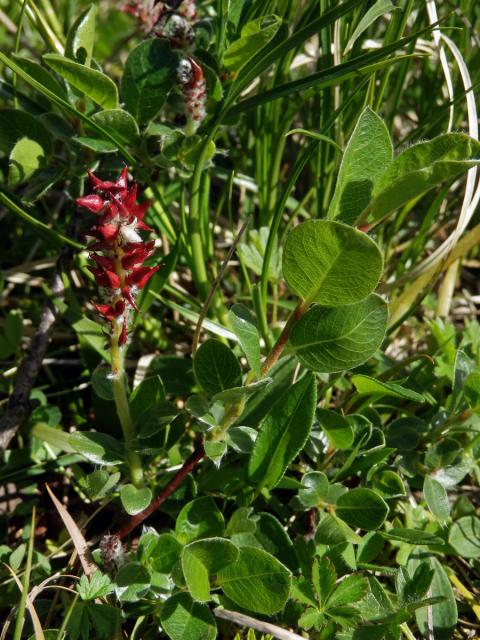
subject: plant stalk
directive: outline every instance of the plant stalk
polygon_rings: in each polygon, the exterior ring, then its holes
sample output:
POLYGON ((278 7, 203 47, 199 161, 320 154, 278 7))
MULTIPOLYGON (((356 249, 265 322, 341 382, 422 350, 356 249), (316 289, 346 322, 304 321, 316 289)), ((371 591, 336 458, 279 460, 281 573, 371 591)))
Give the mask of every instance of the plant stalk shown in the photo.
POLYGON ((20 601, 17 613, 17 618, 14 633, 13 640, 20 640, 25 620, 25 614, 27 606, 27 602, 32 564, 34 544, 35 528, 36 510, 34 505, 32 511, 31 527, 26 562, 25 570, 20 601))
POLYGON ((133 449, 135 438, 135 428, 131 417, 126 390, 125 370, 124 361, 125 357, 123 347, 120 346, 119 341, 121 330, 121 326, 115 326, 115 331, 112 337, 111 349, 112 371, 114 376, 113 381, 113 393, 117 412, 123 433, 125 444, 127 461, 130 473, 130 478, 133 484, 137 487, 143 486, 143 469, 141 459, 138 453, 133 449))

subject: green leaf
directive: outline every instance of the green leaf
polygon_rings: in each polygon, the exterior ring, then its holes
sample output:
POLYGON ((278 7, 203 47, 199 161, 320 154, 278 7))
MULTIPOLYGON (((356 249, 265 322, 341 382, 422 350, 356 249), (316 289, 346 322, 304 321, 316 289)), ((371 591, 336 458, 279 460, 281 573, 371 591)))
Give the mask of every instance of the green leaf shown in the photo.
POLYGON ((234 426, 229 428, 226 434, 226 442, 231 448, 240 453, 251 454, 258 432, 251 427, 241 426, 234 426))
POLYGON ((139 129, 135 120, 131 114, 121 109, 106 109, 92 115, 92 120, 102 127, 105 130, 110 132, 114 136, 127 144, 135 144, 139 135, 139 129))
POLYGON ((421 562, 416 568, 412 577, 410 578, 406 569, 402 567, 397 574, 397 590, 400 596, 400 603, 402 606, 411 604, 422 599, 428 595, 428 590, 431 584, 434 573, 428 562, 421 562))
POLYGON ((463 174, 470 168, 480 163, 480 143, 462 133, 449 133, 438 136, 431 141, 421 142, 412 146, 395 158, 393 162, 376 184, 372 196, 372 201, 362 214, 362 219, 376 221, 415 198, 420 196, 441 183, 455 178, 463 174))
POLYGON ((75 316, 71 326, 77 334, 80 344, 84 349, 86 344, 99 354, 106 362, 110 362, 110 357, 109 353, 105 348, 105 336, 101 324, 83 316, 77 317, 75 316))
POLYGON ((238 338, 243 351, 246 356, 250 366, 257 377, 260 373, 261 363, 261 356, 259 336, 255 320, 246 306, 242 304, 234 304, 228 312, 228 318, 231 326, 235 334, 238 338))
MULTIPOLYGON (((128 162, 134 164, 135 160, 122 143, 115 138, 112 134, 104 130, 99 126, 87 115, 73 106, 67 101, 61 98, 44 86, 38 81, 23 70, 21 67, 11 60, 0 51, 0 60, 9 68, 27 83, 49 99, 54 104, 64 111, 84 122, 90 127, 97 131, 99 135, 117 145, 123 156, 128 162)), ((50 135, 47 130, 47 140, 50 141, 50 135)), ((73 246, 73 240, 68 239, 73 246)))
POLYGON ((328 212, 327 218, 335 218, 348 224, 354 224, 363 210, 369 205, 375 184, 391 163, 393 158, 393 150, 389 133, 382 119, 367 107, 360 116, 345 151, 340 168, 335 191, 328 212))
POLYGON ((152 499, 152 491, 147 487, 137 488, 132 484, 123 485, 120 491, 120 496, 123 507, 129 515, 135 515, 145 509, 150 503, 152 499))
POLYGON ((133 391, 129 399, 129 404, 130 410, 134 423, 139 424, 143 417, 149 411, 158 407, 165 401, 165 390, 160 376, 156 375, 144 379, 133 391))
POLYGON ((375 242, 363 233, 341 223, 324 220, 310 220, 300 224, 289 233, 285 245, 283 256, 283 274, 291 290, 309 303, 315 302, 327 306, 334 306, 350 305, 366 298, 376 286, 382 273, 383 263, 382 256, 375 242))
POLYGON ((240 365, 235 355, 226 345, 215 339, 209 339, 199 347, 195 354, 193 363, 194 373, 198 382, 208 394, 213 395, 241 384, 241 370, 240 365))
POLYGON ((247 384, 240 387, 234 387, 218 393, 212 397, 212 402, 220 401, 226 404, 237 404, 242 400, 256 394, 264 388, 272 383, 272 378, 266 377, 250 384, 247 384))
POLYGON ((79 478, 79 483, 85 490, 89 497, 93 500, 97 500, 104 497, 115 487, 119 480, 121 474, 117 472, 110 474, 104 470, 97 470, 80 479, 79 478))
POLYGON ((294 325, 290 335, 290 343, 296 355, 302 364, 312 370, 327 373, 344 371, 358 366, 370 358, 380 346, 384 338, 387 325, 388 311, 386 302, 378 295, 372 294, 365 299, 355 304, 335 308, 315 305, 294 325))
POLYGON ((183 548, 181 560, 184 577, 189 590, 194 600, 204 602, 210 600, 210 577, 230 564, 236 561, 239 555, 238 549, 233 543, 228 540, 220 538, 207 538, 209 539, 195 541, 187 545, 183 548))
MULTIPOLYGON (((95 635, 98 635, 98 639, 109 640, 114 637, 121 625, 121 612, 119 608, 103 604, 95 603, 89 603, 86 607, 86 611, 90 620, 91 627, 95 630, 95 635)), ((57 640, 58 634, 55 639, 57 640)))
POLYGON ((422 636, 427 637, 431 635, 437 640, 449 640, 452 636, 457 624, 458 617, 455 599, 451 585, 447 574, 440 561, 434 557, 424 558, 422 555, 417 558, 413 558, 408 561, 408 570, 411 576, 421 561, 427 561, 434 571, 434 575, 428 593, 430 597, 434 598, 439 597, 444 598, 442 602, 433 605, 429 611, 426 606, 416 610, 415 614, 418 626, 422 636))
MULTIPOLYGON (((255 229, 250 230, 248 234, 248 242, 240 243, 237 248, 237 252, 243 262, 250 269, 257 275, 261 276, 263 272, 265 256, 269 242, 270 229, 262 226, 259 230, 255 229)), ((280 256, 278 250, 278 239, 276 234, 272 239, 271 255, 268 267, 268 271, 265 275, 266 278, 275 282, 279 280, 281 276, 281 271, 280 256)))
POLYGON ((443 540, 439 537, 427 532, 418 529, 398 528, 393 528, 386 532, 380 532, 383 538, 391 540, 399 541, 414 545, 444 545, 443 540))
POLYGON ((113 591, 113 585, 109 577, 101 572, 100 570, 97 570, 89 577, 82 575, 77 586, 77 590, 83 600, 93 600, 96 598, 104 597, 113 591))
POLYGON ((219 467, 221 461, 227 450, 227 443, 222 441, 205 441, 204 446, 205 452, 207 457, 211 460, 219 467))
POLYGON ((326 513, 322 517, 315 533, 315 541, 319 544, 330 545, 334 545, 346 542, 357 544, 361 542, 362 538, 353 531, 350 528, 345 522, 332 514, 326 513))
POLYGON ((83 11, 70 28, 67 37, 65 51, 67 56, 73 60, 90 67, 95 41, 95 22, 97 10, 97 6, 93 4, 83 11))
POLYGON ((69 444, 77 451, 92 463, 104 466, 112 466, 120 464, 123 460, 123 452, 121 443, 113 437, 103 433, 91 432, 75 432, 69 436, 69 444))
POLYGON ((317 409, 317 416, 320 426, 327 436, 330 442, 335 448, 342 449, 349 449, 353 443, 354 439, 354 433, 352 425, 348 421, 347 419, 337 412, 324 409, 317 409))
POLYGON ((350 575, 343 579, 339 584, 333 593, 328 599, 327 604, 327 608, 336 607, 352 603, 356 603, 366 595, 368 587, 368 584, 365 578, 357 575, 350 575))
POLYGON ((334 590, 337 577, 334 565, 330 559, 324 556, 321 559, 315 558, 312 568, 312 582, 320 605, 322 609, 324 608, 330 595, 331 595, 334 590))
POLYGON ((16 143, 23 138, 27 138, 36 142, 41 146, 47 156, 51 154, 52 148, 52 137, 50 133, 39 119, 24 111, 13 109, 0 109, 0 150, 7 154, 11 152, 16 143))
POLYGON ((121 90, 126 110, 132 114, 139 124, 145 124, 159 112, 170 91, 176 83, 177 71, 179 58, 177 53, 171 50, 167 39, 149 39, 141 43, 131 51, 126 61, 124 73, 121 86, 121 90))
POLYGON ((182 546, 172 534, 169 533, 159 534, 149 531, 141 536, 137 550, 137 555, 142 564, 157 572, 166 574, 171 572, 173 567, 181 557, 182 546))
POLYGON ((113 386, 111 375, 111 368, 107 365, 103 365, 101 364, 96 367, 92 374, 91 381, 93 389, 98 397, 108 401, 114 401, 113 386))
POLYGON ((97 153, 113 153, 117 151, 118 145, 115 144, 108 140, 94 138, 90 137, 82 136, 75 136, 70 139, 81 146, 91 150, 97 153))
POLYGON ((171 640, 215 640, 217 634, 215 621, 208 607, 202 604, 193 601, 189 594, 185 593, 180 593, 168 598, 164 604, 161 611, 160 618, 163 629, 171 640))
POLYGON ((399 9, 389 0, 377 0, 373 6, 371 6, 361 19, 350 38, 344 50, 344 56, 350 50, 363 32, 376 20, 381 16, 389 12, 399 9))
POLYGON ((386 441, 389 447, 394 447, 401 451, 414 451, 420 442, 420 438, 425 427, 425 423, 414 416, 407 416, 409 417, 399 418, 391 422, 388 427, 386 434, 386 441))
POLYGON ((388 469, 384 469, 374 476, 373 483, 373 487, 380 495, 386 499, 390 499, 405 496, 405 486, 400 476, 395 472, 388 469))
POLYGON ((387 504, 380 496, 370 489, 362 488, 356 488, 350 490, 339 497, 336 504, 336 515, 353 527, 358 527, 368 531, 378 529, 384 521, 388 513, 389 509, 387 504))
POLYGON ((394 383, 387 383, 362 374, 358 374, 353 376, 352 377, 352 381, 356 388, 358 393, 362 395, 372 395, 377 394, 380 396, 387 396, 399 398, 421 403, 425 402, 425 398, 420 394, 410 389, 394 383))
POLYGON ((443 521, 448 519, 450 514, 450 510, 447 493, 444 487, 436 480, 429 476, 426 476, 424 480, 423 491, 425 499, 430 510, 436 518, 443 521))
POLYGON ((315 471, 304 474, 302 481, 303 488, 298 491, 298 496, 300 501, 304 507, 309 508, 317 506, 321 502, 326 500, 328 495, 329 485, 327 476, 323 472, 315 471))
POLYGON ((15 55, 13 57, 19 66, 27 73, 38 81, 42 83, 45 87, 64 100, 68 100, 68 96, 65 87, 58 81, 56 77, 35 61, 15 55))
POLYGON ((448 542, 460 556, 467 558, 476 558, 480 557, 480 519, 474 515, 469 515, 460 518, 454 522, 450 529, 448 542))
POLYGON ((278 31, 282 23, 281 17, 274 15, 260 17, 250 22, 243 27, 240 38, 232 43, 225 53, 223 61, 226 68, 232 71, 238 71, 243 67, 266 46, 274 37, 278 31))
POLYGON ((72 61, 65 57, 58 54, 44 54, 43 59, 51 68, 65 79, 71 86, 76 88, 90 98, 97 104, 105 109, 114 109, 118 107, 118 91, 114 82, 107 76, 101 72, 72 61))
POLYGON ((293 385, 274 405, 262 424, 250 458, 248 470, 251 481, 258 485, 258 489, 265 487, 273 488, 283 476, 288 465, 296 456, 305 444, 311 429, 316 405, 316 387, 314 378, 310 373, 293 385))
POLYGON ((252 547, 245 546, 240 548, 237 561, 223 569, 217 575, 218 582, 225 594, 229 598, 239 606, 253 612, 270 615, 275 613, 282 609, 288 598, 291 580, 290 571, 274 557, 262 550, 252 547))
POLYGON ((358 547, 357 554, 357 562, 362 563, 369 563, 379 556, 385 545, 384 538, 379 533, 374 531, 375 532, 370 532, 363 536, 361 542, 358 547))
POLYGON ((206 496, 195 499, 184 506, 177 517, 175 528, 177 538, 182 544, 186 544, 200 538, 222 536, 224 529, 224 519, 222 514, 211 497, 206 496))
POLYGON ((148 570, 139 563, 135 562, 130 562, 121 566, 115 578, 117 597, 123 602, 137 602, 150 586, 150 576, 148 570))

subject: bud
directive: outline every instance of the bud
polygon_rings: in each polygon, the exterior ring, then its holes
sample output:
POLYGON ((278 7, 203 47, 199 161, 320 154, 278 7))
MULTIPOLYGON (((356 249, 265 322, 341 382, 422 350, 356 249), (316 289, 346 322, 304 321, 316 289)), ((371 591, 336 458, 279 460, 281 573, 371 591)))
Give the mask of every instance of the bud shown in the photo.
POLYGON ((104 535, 99 544, 102 560, 106 569, 111 573, 119 569, 125 561, 125 552, 120 538, 116 535, 104 535))
POLYGON ((196 131, 206 116, 206 103, 207 91, 206 84, 202 68, 192 57, 189 56, 181 59, 177 71, 177 77, 184 97, 188 119, 186 131, 187 135, 193 135, 196 131))
POLYGON ((94 304, 95 308, 100 317, 107 322, 112 340, 117 340, 120 347, 127 342, 129 315, 132 309, 138 309, 135 300, 136 296, 159 267, 148 267, 143 265, 144 261, 154 253, 155 241, 143 241, 139 231, 152 231, 143 221, 144 215, 152 202, 146 201, 137 205, 137 183, 128 184, 128 170, 125 166, 116 182, 103 181, 89 171, 93 193, 77 199, 76 203, 97 216, 97 222, 86 234, 96 240, 91 246, 90 257, 94 264, 89 267, 98 285, 103 289, 104 299, 101 304, 94 304))

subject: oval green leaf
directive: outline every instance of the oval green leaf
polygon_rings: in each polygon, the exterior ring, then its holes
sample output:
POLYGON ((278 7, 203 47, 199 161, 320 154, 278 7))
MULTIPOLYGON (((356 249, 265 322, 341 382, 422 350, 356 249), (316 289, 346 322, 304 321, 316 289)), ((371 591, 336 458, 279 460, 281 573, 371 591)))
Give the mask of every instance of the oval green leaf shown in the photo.
POLYGON ((269 615, 273 614, 281 610, 287 601, 290 589, 291 577, 290 571, 274 557, 262 550, 254 547, 245 546, 240 548, 237 561, 223 569, 217 575, 218 581, 226 596, 242 608, 258 613, 269 615))
POLYGON ((211 497, 205 496, 193 500, 185 505, 180 512, 176 520, 175 531, 177 538, 183 545, 201 538, 220 536, 224 533, 224 519, 222 514, 211 497))
POLYGON ((261 362, 260 340, 255 320, 246 306, 242 304, 234 304, 228 312, 228 319, 235 334, 238 338, 243 351, 247 358, 248 362, 254 373, 258 376, 260 372, 261 362))
POLYGON ((354 440, 354 431, 352 426, 345 417, 339 413, 325 409, 317 409, 317 417, 321 427, 326 434, 330 442, 335 448, 342 449, 346 449, 350 448, 354 440))
POLYGON ((424 480, 423 491, 426 503, 427 503, 428 507, 435 517, 443 521, 448 519, 450 514, 450 509, 447 492, 442 484, 430 476, 426 476, 424 480))
POLYGON ((68 32, 65 50, 67 56, 73 60, 85 65, 90 66, 95 42, 95 23, 97 11, 97 6, 92 3, 75 21, 68 32))
POLYGON ((190 593, 194 600, 204 602, 210 600, 210 577, 219 571, 237 560, 239 554, 238 547, 228 540, 216 537, 192 542, 183 548, 181 560, 182 568, 186 583, 190 593))
POLYGON ((467 558, 476 558, 480 557, 480 518, 473 515, 468 515, 456 520, 451 527, 448 540, 450 544, 460 556, 467 558))
POLYGON ((352 381, 356 388, 358 393, 362 395, 370 395, 387 396, 399 398, 421 403, 425 402, 425 398, 420 394, 399 384, 393 383, 387 383, 362 374, 352 376, 352 381))
POLYGON ((393 149, 389 133, 383 121, 377 114, 367 107, 360 116, 344 153, 334 194, 328 212, 328 218, 335 218, 348 224, 354 224, 360 214, 369 204, 375 184, 391 163, 393 158, 393 149))
POLYGON ((388 314, 387 304, 380 296, 373 294, 367 298, 355 304, 337 308, 317 306, 313 306, 294 326, 290 336, 290 343, 296 355, 302 364, 311 370, 328 373, 344 371, 358 366, 370 358, 380 346, 384 338, 387 324, 388 314))
POLYGON ((210 611, 207 606, 193 601, 189 594, 185 593, 179 593, 169 598, 163 605, 160 618, 163 629, 171 640, 215 640, 217 634, 215 621, 210 611))
POLYGON ((34 140, 25 137, 20 139, 13 148, 9 160, 9 164, 8 183, 10 187, 14 187, 29 180, 33 175, 45 162, 45 154, 44 150, 40 144, 34 140))
POLYGON ((93 432, 73 432, 68 439, 70 445, 92 463, 105 466, 111 466, 120 464, 123 460, 123 450, 120 442, 108 434, 93 432))
POLYGON ((238 360, 231 350, 226 345, 215 339, 209 339, 199 347, 195 354, 193 363, 194 373, 197 380, 202 387, 208 394, 213 395, 241 384, 241 369, 238 360))
POLYGON ((361 528, 368 531, 378 529, 384 522, 389 510, 387 503, 376 493, 370 489, 362 488, 355 488, 341 495, 338 499, 336 506, 336 515, 351 526, 361 528))
POLYGON ((127 59, 121 85, 121 90, 126 110, 132 114, 139 124, 145 124, 159 112, 168 94, 175 84, 178 65, 178 54, 171 50, 167 40, 163 39, 150 39, 141 43, 131 51, 127 59))
POLYGON ((107 76, 101 72, 90 68, 78 63, 58 54, 45 54, 43 57, 44 61, 57 73, 65 79, 71 86, 76 88, 90 98, 97 104, 106 109, 114 109, 118 107, 118 91, 114 82, 107 76))
POLYGON ((121 109, 106 109, 92 115, 91 119, 103 128, 110 133, 117 139, 128 144, 134 144, 139 136, 139 131, 137 123, 131 114, 121 109))
POLYGON ((287 238, 283 255, 283 274, 291 290, 309 303, 315 302, 322 305, 334 307, 353 304, 365 298, 374 290, 382 273, 383 259, 377 244, 365 234, 342 223, 325 220, 310 220, 300 224, 291 231, 287 238))
POLYGON ((261 425, 249 463, 248 471, 251 481, 261 487, 273 488, 283 476, 288 465, 296 456, 305 444, 312 426, 316 404, 316 387, 314 377, 308 374, 292 386, 275 404, 261 425))
POLYGON ((374 188, 372 201, 362 214, 362 219, 368 215, 369 220, 376 221, 413 199, 422 195, 439 184, 463 174, 470 168, 480 163, 480 143, 467 135, 460 133, 447 133, 436 137, 432 140, 415 144, 396 157, 377 183, 374 188))
POLYGON ((130 515, 135 515, 145 509, 150 503, 152 499, 152 491, 147 487, 137 488, 132 484, 127 484, 122 487, 120 491, 120 496, 122 504, 126 512, 130 515))

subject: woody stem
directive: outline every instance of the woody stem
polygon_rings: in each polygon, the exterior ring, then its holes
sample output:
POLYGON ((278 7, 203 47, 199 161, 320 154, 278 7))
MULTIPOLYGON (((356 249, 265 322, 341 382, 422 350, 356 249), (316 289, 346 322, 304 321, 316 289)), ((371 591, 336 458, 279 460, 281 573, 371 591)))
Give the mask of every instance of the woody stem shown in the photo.
POLYGON ((124 349, 119 343, 121 331, 121 326, 115 325, 111 343, 112 371, 114 375, 113 382, 113 393, 117 412, 124 436, 127 463, 129 468, 131 481, 137 487, 142 486, 143 482, 143 469, 141 459, 138 453, 134 450, 135 432, 135 428, 131 417, 126 390, 126 384, 124 362, 124 349))

